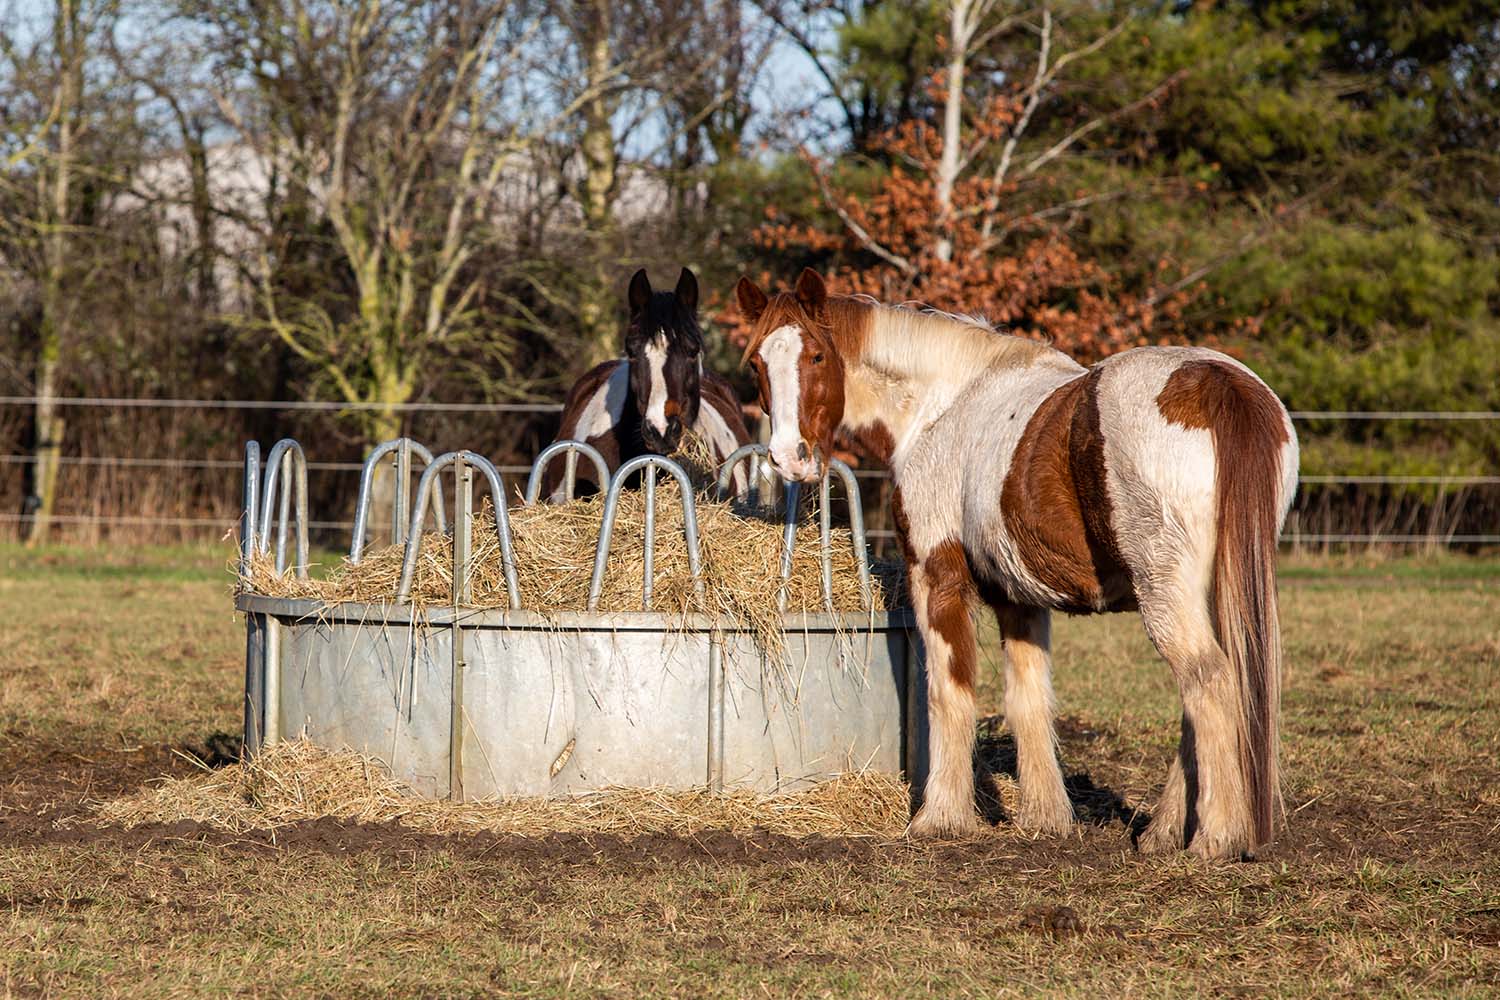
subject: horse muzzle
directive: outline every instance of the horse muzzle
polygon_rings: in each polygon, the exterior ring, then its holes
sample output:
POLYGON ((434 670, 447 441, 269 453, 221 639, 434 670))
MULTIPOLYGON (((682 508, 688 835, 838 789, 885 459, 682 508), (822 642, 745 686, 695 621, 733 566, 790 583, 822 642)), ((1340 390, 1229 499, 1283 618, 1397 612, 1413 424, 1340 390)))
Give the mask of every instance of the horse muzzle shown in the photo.
POLYGON ((826 470, 827 462, 820 449, 803 439, 797 443, 795 450, 772 447, 769 455, 771 467, 786 480, 807 483, 820 481, 826 470))
POLYGON ((661 454, 669 454, 675 451, 681 443, 683 432, 683 425, 679 419, 673 417, 667 419, 665 429, 658 429, 648 422, 643 422, 640 433, 643 444, 651 451, 661 454))

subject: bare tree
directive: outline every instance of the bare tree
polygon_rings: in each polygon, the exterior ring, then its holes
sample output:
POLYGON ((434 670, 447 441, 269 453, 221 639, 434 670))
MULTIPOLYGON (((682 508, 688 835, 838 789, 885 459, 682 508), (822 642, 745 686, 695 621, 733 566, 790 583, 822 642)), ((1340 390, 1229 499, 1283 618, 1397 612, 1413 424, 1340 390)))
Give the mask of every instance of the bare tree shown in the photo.
POLYGON ((510 66, 533 28, 513 4, 485 0, 448 4, 362 0, 289 0, 282 4, 215 5, 202 11, 224 38, 221 50, 233 53, 221 68, 220 107, 271 179, 267 209, 251 268, 260 310, 255 318, 343 400, 356 405, 366 439, 375 441, 400 435, 400 407, 418 392, 428 368, 461 347, 489 339, 475 311, 488 271, 471 266, 493 237, 495 194, 508 160, 526 146, 526 137, 506 115, 510 66), (308 230, 323 230, 327 271, 305 287, 283 282, 285 259, 308 230))
POLYGON ((4 221, 13 261, 29 261, 39 303, 34 385, 35 405, 32 483, 28 505, 32 515, 26 537, 28 544, 45 543, 51 531, 65 422, 57 403, 66 347, 74 338, 80 300, 68 277, 77 271, 75 256, 79 209, 80 147, 92 125, 86 101, 87 67, 100 35, 108 30, 117 12, 111 0, 56 0, 44 32, 36 25, 28 44, 25 29, 0 32, 0 46, 9 65, 12 107, 26 110, 6 120, 9 150, 5 183, 16 195, 17 215, 4 221))

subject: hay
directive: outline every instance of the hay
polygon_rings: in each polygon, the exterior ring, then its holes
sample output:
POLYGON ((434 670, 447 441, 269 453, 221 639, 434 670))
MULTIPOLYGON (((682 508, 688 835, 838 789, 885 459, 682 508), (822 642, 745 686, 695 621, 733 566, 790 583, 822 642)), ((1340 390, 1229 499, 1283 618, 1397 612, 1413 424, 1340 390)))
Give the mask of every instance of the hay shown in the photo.
MULTIPOLYGON (((697 503, 703 594, 695 593, 689 565, 678 486, 670 481, 658 484, 653 572, 653 610, 675 615, 699 612, 723 617, 752 632, 768 652, 781 651, 783 621, 778 602, 783 525, 748 515, 731 503, 700 499, 697 503)), ((546 613, 585 611, 603 505, 601 496, 510 509, 521 607, 546 613)), ((400 546, 388 546, 368 553, 357 566, 346 562, 321 581, 276 574, 268 557, 254 560, 247 589, 274 597, 316 598, 325 602, 389 603, 396 595, 404 552, 400 546)), ((640 491, 621 492, 598 610, 608 612, 641 611, 645 545, 645 494, 640 491)), ((485 609, 509 606, 492 508, 486 504, 473 529, 469 606, 485 609)), ((798 526, 791 577, 786 584, 786 610, 791 613, 824 612, 819 530, 806 521, 798 526)), ((410 598, 417 608, 452 604, 452 540, 438 532, 423 535, 410 598)), ((835 527, 831 536, 832 602, 836 612, 865 610, 849 529, 835 527)), ((871 596, 874 609, 888 609, 905 595, 891 566, 872 566, 871 596)))
POLYGON ((745 833, 760 830, 793 836, 814 834, 892 838, 901 836, 908 816, 908 791, 898 777, 870 772, 850 773, 796 792, 772 795, 733 790, 715 794, 706 790, 616 789, 565 799, 520 798, 456 803, 417 797, 375 760, 350 751, 331 752, 304 741, 287 741, 265 750, 254 760, 181 778, 99 806, 94 823, 130 826, 191 820, 232 832, 277 828, 323 816, 364 823, 395 822, 417 831, 441 834, 489 832, 533 836, 552 832, 643 833, 687 834, 710 829, 745 833))

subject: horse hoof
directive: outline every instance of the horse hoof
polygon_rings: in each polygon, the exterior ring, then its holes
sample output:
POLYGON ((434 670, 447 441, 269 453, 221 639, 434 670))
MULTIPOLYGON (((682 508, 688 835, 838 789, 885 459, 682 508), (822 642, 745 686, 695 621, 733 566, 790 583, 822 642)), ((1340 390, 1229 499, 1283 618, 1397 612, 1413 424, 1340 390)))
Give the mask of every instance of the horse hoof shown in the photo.
POLYGON ((981 820, 975 812, 941 815, 924 807, 918 811, 909 824, 906 832, 909 839, 921 840, 965 839, 976 835, 982 828, 981 820))
POLYGON ((1181 828, 1175 828, 1169 823, 1152 821, 1137 839, 1137 850, 1142 854, 1160 854, 1178 851, 1183 848, 1181 828))
POLYGON ((1070 803, 1065 802, 1060 804, 1035 805, 1029 806, 1023 803, 1018 811, 1015 822, 1017 827, 1026 832, 1053 835, 1063 835, 1071 831, 1075 821, 1075 817, 1070 803))
POLYGON ((1239 860, 1245 852, 1244 838, 1227 835, 1211 835, 1206 831, 1200 830, 1194 837, 1188 849, 1191 854, 1206 860, 1239 860))

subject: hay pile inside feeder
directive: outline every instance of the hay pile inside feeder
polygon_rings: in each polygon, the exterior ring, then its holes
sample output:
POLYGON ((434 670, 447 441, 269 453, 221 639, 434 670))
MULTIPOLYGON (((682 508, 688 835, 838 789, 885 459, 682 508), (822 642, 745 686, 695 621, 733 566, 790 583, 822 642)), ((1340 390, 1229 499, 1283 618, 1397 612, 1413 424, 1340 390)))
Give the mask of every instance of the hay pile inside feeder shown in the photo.
MULTIPOLYGON (((745 515, 731 503, 698 499, 697 508, 703 593, 696 593, 690 571, 678 486, 664 481, 657 488, 652 608, 673 615, 699 612, 723 616, 754 633, 768 651, 781 649, 782 619, 778 604, 783 527, 780 523, 745 515)), ((544 613, 586 610, 604 498, 590 497, 556 505, 546 504, 511 508, 510 518, 521 607, 544 613)), ((397 593, 404 548, 389 546, 368 553, 357 566, 346 561, 323 580, 298 580, 291 574, 278 575, 267 556, 254 561, 247 589, 270 596, 320 599, 326 602, 390 603, 397 593)), ((598 610, 610 612, 641 611, 645 548, 645 494, 640 491, 621 492, 598 610)), ((474 524, 469 583, 473 608, 505 608, 508 601, 492 507, 486 504, 474 524)), ((805 522, 798 527, 791 575, 786 584, 786 610, 794 614, 825 611, 818 525, 805 522)), ((423 535, 410 595, 417 608, 452 604, 452 538, 431 530, 423 535)), ((834 528, 830 544, 832 604, 837 612, 865 610, 849 529, 834 528)), ((891 566, 872 568, 871 601, 876 611, 896 606, 905 592, 891 566)))
POLYGON ((647 833, 685 834, 711 829, 745 833, 760 830, 793 836, 816 834, 892 838, 902 835, 908 815, 908 791, 898 777, 870 772, 850 773, 796 792, 770 795, 741 791, 722 792, 616 789, 565 799, 519 798, 458 803, 420 798, 391 776, 380 762, 350 751, 331 752, 304 741, 287 741, 268 748, 251 761, 183 777, 101 805, 94 818, 98 824, 131 826, 192 820, 240 834, 251 829, 272 829, 311 819, 330 817, 356 822, 395 822, 418 831, 442 834, 490 832, 531 836, 552 832, 647 833))

